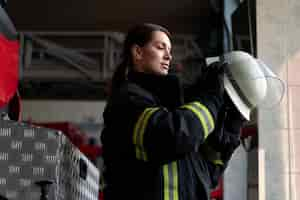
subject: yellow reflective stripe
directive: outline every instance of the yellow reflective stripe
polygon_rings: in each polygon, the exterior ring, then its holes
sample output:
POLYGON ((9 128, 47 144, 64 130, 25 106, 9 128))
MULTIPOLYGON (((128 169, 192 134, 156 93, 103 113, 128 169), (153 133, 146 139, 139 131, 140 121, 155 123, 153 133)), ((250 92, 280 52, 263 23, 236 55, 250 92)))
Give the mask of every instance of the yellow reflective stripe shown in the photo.
POLYGON ((143 155, 144 155, 143 151, 140 147, 136 147, 136 157, 141 160, 143 159, 143 155))
POLYGON ((160 108, 146 108, 141 115, 138 120, 134 127, 133 140, 133 142, 136 146, 136 157, 141 160, 147 161, 148 160, 147 155, 144 148, 144 135, 149 119, 153 113, 159 109, 160 108))
POLYGON ((213 160, 212 162, 216 165, 224 165, 223 161, 221 160, 213 160))
POLYGON ((138 119, 138 120, 134 127, 133 143, 134 144, 136 145, 137 143, 138 131, 140 128, 142 122, 144 118, 146 113, 147 113, 147 109, 145 109, 138 119))
POLYGON ((148 111, 149 110, 145 109, 138 119, 137 123, 135 124, 133 138, 133 144, 137 145, 136 146, 136 156, 138 159, 142 159, 142 153, 140 147, 139 148, 137 141, 138 141, 139 133, 138 135, 143 119, 144 121, 145 116, 148 111))
POLYGON ((203 154, 208 160, 216 165, 224 165, 223 161, 221 159, 221 153, 216 151, 210 146, 207 144, 205 143, 200 147, 203 154))
POLYGON ((185 105, 181 107, 191 110, 197 117, 200 121, 204 130, 204 138, 208 138, 207 137, 209 133, 208 134, 208 129, 207 124, 201 112, 197 110, 197 109, 190 105, 185 105))
POLYGON ((214 121, 212 115, 208 109, 206 108, 207 107, 198 102, 193 102, 193 103, 204 111, 208 119, 209 124, 210 122, 211 130, 210 128, 209 132, 213 131, 213 130, 215 126, 214 121))
POLYGON ((146 115, 144 120, 142 126, 139 139, 140 139, 139 141, 139 145, 140 145, 143 151, 142 150, 143 154, 143 157, 145 161, 147 160, 147 156, 145 151, 144 150, 144 135, 146 128, 147 125, 150 117, 154 112, 158 110, 158 108, 150 108, 146 115))
POLYGON ((164 200, 179 200, 179 196, 178 181, 178 170, 177 163, 176 161, 172 162, 173 163, 163 165, 163 171, 164 189, 164 200))
POLYGON ((164 186, 164 200, 170 200, 169 197, 169 175, 168 170, 168 166, 167 164, 163 166, 163 170, 164 186))
POLYGON ((179 196, 178 191, 179 193, 178 184, 178 175, 177 162, 173 162, 172 164, 173 180, 174 185, 173 194, 173 200, 178 200, 179 198, 179 196))
POLYGON ((202 125, 204 132, 204 138, 206 138, 210 132, 211 133, 213 131, 215 126, 213 118, 211 114, 207 108, 199 102, 193 102, 188 104, 187 104, 181 107, 191 110, 194 114, 195 114, 200 121, 202 125))
POLYGON ((189 105, 196 109, 201 113, 207 127, 207 133, 209 134, 213 128, 209 122, 209 119, 205 112, 194 103, 193 103, 189 104, 189 105))

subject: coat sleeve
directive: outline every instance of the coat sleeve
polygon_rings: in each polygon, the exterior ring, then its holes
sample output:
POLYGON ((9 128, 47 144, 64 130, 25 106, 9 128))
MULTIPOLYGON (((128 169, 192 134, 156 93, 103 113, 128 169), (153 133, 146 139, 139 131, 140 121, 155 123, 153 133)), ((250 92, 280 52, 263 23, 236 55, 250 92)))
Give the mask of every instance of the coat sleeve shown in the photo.
POLYGON ((126 133, 121 135, 121 141, 123 137, 123 144, 129 144, 132 148, 132 156, 139 160, 146 162, 150 161, 159 162, 165 162, 176 159, 191 151, 198 151, 199 146, 204 142, 210 133, 214 130, 217 113, 217 109, 202 102, 201 99, 185 104, 171 110, 156 103, 150 98, 148 98, 136 91, 128 91, 117 98, 117 100, 107 107, 104 117, 106 124, 111 124, 111 127, 116 126, 114 130, 121 129, 126 133))
POLYGON ((220 177, 228 165, 233 153, 240 144, 240 135, 241 129, 245 121, 241 118, 236 115, 237 114, 232 115, 231 113, 225 113, 221 111, 217 122, 215 130, 209 135, 204 144, 202 144, 200 148, 200 152, 207 158, 209 167, 210 169, 210 173, 213 185, 214 186, 217 184, 220 177))

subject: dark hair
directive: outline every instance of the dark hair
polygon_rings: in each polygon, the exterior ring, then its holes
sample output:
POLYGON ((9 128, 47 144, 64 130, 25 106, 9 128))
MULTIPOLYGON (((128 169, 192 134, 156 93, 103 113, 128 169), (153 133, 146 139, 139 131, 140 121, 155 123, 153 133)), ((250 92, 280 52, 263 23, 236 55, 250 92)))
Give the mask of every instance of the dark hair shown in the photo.
POLYGON ((113 75, 112 82, 112 91, 119 88, 122 83, 126 80, 127 73, 130 69, 129 68, 133 66, 131 51, 132 46, 136 44, 137 45, 141 47, 142 47, 149 42, 152 38, 152 33, 155 31, 160 31, 166 33, 170 39, 171 35, 170 32, 165 28, 159 25, 154 24, 144 23, 145 24, 140 24, 135 26, 129 30, 127 34, 123 45, 122 60, 120 64, 117 67, 113 75))

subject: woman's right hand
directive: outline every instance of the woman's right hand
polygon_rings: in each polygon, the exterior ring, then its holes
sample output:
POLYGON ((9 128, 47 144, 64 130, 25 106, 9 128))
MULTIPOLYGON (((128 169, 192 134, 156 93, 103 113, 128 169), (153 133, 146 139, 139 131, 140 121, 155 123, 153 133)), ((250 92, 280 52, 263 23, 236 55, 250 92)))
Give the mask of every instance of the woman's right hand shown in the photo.
POLYGON ((224 99, 223 98, 224 94, 224 80, 223 82, 224 69, 225 65, 219 62, 215 62, 211 64, 210 64, 204 71, 201 83, 202 87, 203 90, 212 94, 214 94, 220 98, 224 99))

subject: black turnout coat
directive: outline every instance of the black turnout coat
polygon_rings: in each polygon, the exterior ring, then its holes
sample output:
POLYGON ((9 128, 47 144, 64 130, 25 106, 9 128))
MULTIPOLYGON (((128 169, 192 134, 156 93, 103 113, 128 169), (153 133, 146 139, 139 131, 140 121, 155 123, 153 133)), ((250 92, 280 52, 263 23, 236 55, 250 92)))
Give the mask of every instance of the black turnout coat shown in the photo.
POLYGON ((123 199, 138 200, 208 200, 212 188, 216 186, 232 154, 239 143, 239 135, 231 132, 239 130, 226 130, 222 124, 224 120, 219 120, 222 101, 218 98, 199 91, 192 92, 200 95, 185 96, 177 77, 173 75, 159 76, 135 72, 130 72, 126 81, 122 85, 119 90, 114 92, 107 103, 103 116, 105 126, 101 136, 105 169, 104 175, 105 183, 104 196, 105 200, 119 200, 123 199))

